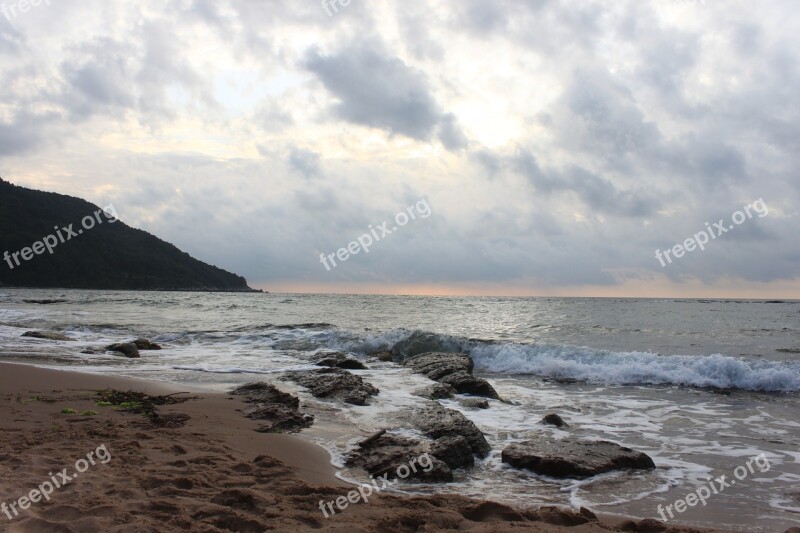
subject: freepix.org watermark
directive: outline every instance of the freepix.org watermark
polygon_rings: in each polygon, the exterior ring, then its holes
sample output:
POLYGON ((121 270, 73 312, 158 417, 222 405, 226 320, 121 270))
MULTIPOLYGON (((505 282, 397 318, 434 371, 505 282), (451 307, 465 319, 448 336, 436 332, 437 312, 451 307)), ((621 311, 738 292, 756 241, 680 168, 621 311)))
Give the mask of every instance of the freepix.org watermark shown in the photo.
POLYGON ((20 265, 20 257, 25 261, 29 261, 36 255, 41 255, 46 251, 52 255, 57 246, 66 242, 79 235, 83 234, 84 230, 90 230, 97 224, 103 224, 102 214, 109 223, 113 223, 118 220, 118 216, 113 204, 111 204, 94 212, 93 215, 88 215, 82 219, 81 224, 84 229, 73 230, 74 223, 61 228, 54 226, 56 233, 48 235, 41 240, 33 243, 30 247, 26 247, 17 252, 11 253, 5 251, 3 257, 11 270, 20 265))
POLYGON ((8 21, 10 21, 18 16, 18 13, 27 13, 32 7, 37 7, 43 4, 50 6, 51 4, 51 0, 20 0, 17 2, 12 2, 8 5, 5 3, 0 4, 0 10, 8 21))
POLYGON ((417 216, 424 219, 429 217, 432 213, 431 209, 426 199, 422 199, 395 215, 394 220, 395 224, 390 230, 389 226, 390 222, 384 222, 378 226, 369 225, 370 233, 366 233, 349 243, 346 248, 341 248, 334 253, 328 254, 320 253, 320 261, 327 271, 338 266, 336 260, 343 262, 347 261, 351 255, 356 255, 363 251, 368 254, 372 245, 406 225, 412 220, 416 220, 417 216))
POLYGON ((322 5, 327 14, 331 17, 336 13, 338 13, 338 6, 347 7, 350 5, 352 0, 321 0, 322 5))
POLYGON ((352 490, 345 496, 341 496, 328 502, 321 500, 319 502, 319 507, 326 519, 337 513, 334 509, 334 504, 340 511, 344 511, 350 504, 354 504, 363 500, 364 503, 369 503, 369 498, 373 493, 373 485, 375 493, 378 493, 390 486, 397 483, 398 480, 407 478, 412 472, 417 473, 417 466, 422 467, 424 472, 430 472, 434 466, 432 459, 427 452, 407 463, 396 468, 396 477, 391 480, 388 479, 389 473, 385 473, 377 478, 370 476, 371 484, 363 484, 356 490, 352 490), (377 482, 380 481, 381 487, 377 482))
POLYGON ((70 476, 68 467, 55 474, 48 472, 49 479, 40 484, 36 489, 32 489, 29 493, 8 504, 4 500, 0 505, 0 512, 6 516, 8 520, 13 520, 20 515, 19 511, 28 510, 33 503, 38 503, 43 499, 49 502, 54 491, 63 487, 71 482, 89 469, 89 465, 96 466, 98 459, 101 464, 107 464, 111 459, 111 455, 105 444, 88 453, 85 459, 81 458, 74 463, 74 470, 70 476))
POLYGON ((680 258, 684 256, 686 252, 691 252, 697 249, 704 250, 706 244, 746 221, 753 218, 753 213, 757 214, 760 219, 768 215, 768 209, 763 199, 759 199, 751 204, 746 205, 740 210, 732 214, 731 219, 733 223, 726 226, 723 218, 713 224, 705 223, 706 229, 697 233, 692 237, 686 239, 682 244, 678 244, 669 249, 663 251, 659 250, 655 250, 655 256, 659 261, 663 269, 667 263, 671 264, 673 260, 669 254, 673 254, 675 258, 680 258))
POLYGON ((755 463, 758 468, 759 472, 764 473, 770 470, 771 466, 768 459, 764 453, 750 458, 745 465, 737 466, 734 470, 734 475, 735 479, 727 480, 725 474, 714 479, 708 478, 709 483, 701 486, 694 491, 683 498, 679 499, 665 507, 659 504, 656 509, 663 521, 667 521, 666 513, 670 519, 676 518, 672 510, 679 514, 685 512, 688 508, 693 507, 700 503, 705 507, 707 504, 707 500, 713 496, 718 494, 735 484, 737 480, 741 481, 747 478, 749 474, 756 473, 752 463, 755 463))

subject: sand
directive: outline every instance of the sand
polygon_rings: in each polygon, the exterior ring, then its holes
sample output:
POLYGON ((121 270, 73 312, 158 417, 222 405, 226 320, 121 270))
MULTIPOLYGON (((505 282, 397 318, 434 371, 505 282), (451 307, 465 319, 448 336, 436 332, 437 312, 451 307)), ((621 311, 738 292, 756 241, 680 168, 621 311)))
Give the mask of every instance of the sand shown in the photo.
MULTIPOLYGON (((374 495, 326 518, 319 504, 346 496, 354 488, 336 479, 326 451, 293 435, 264 434, 254 431, 260 424, 241 415, 242 401, 224 394, 191 393, 195 398, 180 404, 159 407, 159 414, 174 417, 175 427, 157 426, 141 415, 96 405, 96 390, 111 388, 164 395, 182 392, 177 386, 111 377, 41 369, 22 365, 0 363, 0 472, 0 504, 0 531, 49 532, 296 531, 397 532, 468 531, 477 532, 521 531, 585 533, 607 531, 661 531, 654 523, 586 518, 572 512, 550 508, 517 510, 497 503, 477 501, 455 495, 412 497, 387 494, 374 495), (20 497, 32 497, 38 502, 20 502, 20 497), (62 414, 64 408, 74 409, 78 414, 62 414), (67 484, 61 474, 75 478, 67 484), (53 491, 45 501, 40 493, 53 491), (90 409, 97 415, 81 415, 90 409)), ((695 531, 677 528, 668 531, 695 531)))

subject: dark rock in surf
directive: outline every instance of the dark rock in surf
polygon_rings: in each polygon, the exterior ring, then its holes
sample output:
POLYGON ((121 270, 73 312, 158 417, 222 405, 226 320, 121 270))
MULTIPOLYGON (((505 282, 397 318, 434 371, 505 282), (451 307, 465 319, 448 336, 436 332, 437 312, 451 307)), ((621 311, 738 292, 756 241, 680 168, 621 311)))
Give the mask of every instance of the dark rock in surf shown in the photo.
POLYGON ((61 333, 54 332, 38 331, 29 331, 22 334, 23 337, 28 337, 47 340, 64 341, 74 341, 75 339, 69 337, 61 333))
POLYGON ((396 361, 401 362, 408 358, 425 353, 436 352, 456 353, 461 351, 460 347, 456 347, 452 342, 448 343, 442 336, 433 333, 419 332, 414 332, 407 338, 397 343, 392 347, 391 351, 396 361))
POLYGON ((588 477, 615 470, 626 469, 654 469, 655 465, 652 459, 645 454, 607 441, 583 441, 573 438, 569 438, 558 440, 546 435, 540 435, 535 438, 521 443, 514 443, 502 450, 502 461, 515 467, 527 469, 539 474, 559 478, 580 477, 588 477))
POLYGON ((336 368, 362 370, 367 369, 366 365, 355 359, 349 358, 346 354, 339 352, 323 354, 324 358, 320 360, 315 364, 318 366, 331 367, 336 368))
POLYGON ((321 398, 335 398, 354 405, 365 405, 370 397, 378 394, 380 390, 361 378, 345 370, 336 368, 324 368, 318 370, 303 372, 287 372, 282 379, 293 381, 309 389, 312 395, 321 398))
POLYGON ((314 420, 314 416, 303 413, 299 410, 299 398, 279 390, 273 385, 261 382, 244 385, 236 388, 230 394, 245 397, 244 401, 253 404, 242 412, 249 418, 267 422, 256 430, 264 433, 297 432, 312 425, 314 420))
POLYGON ((414 391, 414 395, 433 400, 442 399, 449 399, 454 397, 457 391, 449 384, 436 383, 434 384, 414 391))
POLYGON ((346 461, 347 466, 363 468, 375 478, 384 476, 388 479, 402 478, 430 482, 448 482, 453 481, 453 475, 449 466, 439 459, 428 454, 429 444, 418 439, 381 432, 362 442, 358 449, 351 454, 346 461))
POLYGON ((565 427, 569 427, 567 423, 557 414, 549 414, 544 416, 540 422, 541 423, 547 425, 551 425, 560 428, 565 427))
POLYGON ((452 436, 461 436, 466 440, 474 454, 482 458, 487 456, 491 449, 483 434, 477 426, 460 412, 450 409, 446 409, 436 402, 415 412, 412 418, 412 423, 427 436, 433 439, 452 436))
POLYGON ((113 344, 106 347, 106 350, 123 354, 125 357, 132 358, 140 358, 139 350, 136 344, 132 342, 124 343, 113 344))
POLYGON ((430 446, 430 454, 440 460, 446 463, 451 469, 471 467, 474 466, 474 457, 471 446, 463 436, 459 435, 447 436, 438 439, 430 446))
POLYGON ((379 361, 386 362, 393 362, 394 360, 392 353, 387 351, 382 351, 380 352, 376 352, 376 353, 372 355, 377 358, 379 361))
POLYGON ((24 299, 23 302, 33 304, 45 305, 63 303, 68 301, 64 299, 24 299))
POLYGON ((414 356, 406 360, 403 364, 418 373, 425 375, 434 381, 451 385, 457 392, 496 399, 500 399, 499 395, 493 387, 485 379, 473 377, 472 373, 474 365, 473 361, 468 355, 439 352, 432 352, 414 356))
POLYGON ((139 338, 131 342, 133 342, 139 350, 160 350, 163 348, 157 344, 152 342, 148 339, 144 338, 139 338))

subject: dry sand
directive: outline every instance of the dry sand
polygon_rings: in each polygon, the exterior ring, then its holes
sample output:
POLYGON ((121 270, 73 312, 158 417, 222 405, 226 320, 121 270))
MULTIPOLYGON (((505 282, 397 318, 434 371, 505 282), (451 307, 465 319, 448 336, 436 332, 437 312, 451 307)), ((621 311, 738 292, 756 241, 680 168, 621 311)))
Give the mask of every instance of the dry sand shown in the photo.
POLYGON ((163 394, 182 392, 176 387, 143 381, 40 369, 21 365, 0 363, 0 473, 0 503, 14 503, 51 477, 63 481, 58 472, 75 473, 76 462, 104 445, 111 460, 100 449, 85 466, 87 470, 63 487, 54 490, 50 502, 39 501, 10 519, 0 511, 0 531, 60 532, 281 531, 411 532, 454 531, 491 532, 520 531, 587 533, 605 531, 663 531, 652 522, 623 522, 606 517, 589 521, 577 514, 552 508, 516 510, 503 505, 455 496, 406 497, 383 494, 371 497, 369 503, 357 503, 327 519, 319 508, 320 500, 329 501, 345 495, 353 488, 336 479, 326 451, 294 436, 256 433, 257 423, 236 412, 245 406, 239 399, 222 394, 201 394, 194 400, 159 408, 160 414, 183 414, 189 417, 181 427, 157 427, 142 416, 95 405, 95 391, 108 388, 163 394), (98 415, 61 414, 63 408, 97 411, 98 415))

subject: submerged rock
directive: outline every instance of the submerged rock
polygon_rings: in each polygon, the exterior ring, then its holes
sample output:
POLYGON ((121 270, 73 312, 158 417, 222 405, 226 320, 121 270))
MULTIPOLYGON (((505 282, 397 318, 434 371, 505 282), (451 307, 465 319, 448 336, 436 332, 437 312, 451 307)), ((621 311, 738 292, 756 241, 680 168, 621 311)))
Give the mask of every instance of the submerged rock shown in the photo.
POLYGON ((431 352, 414 356, 405 361, 404 365, 416 372, 422 374, 435 381, 451 385, 457 392, 496 399, 500 399, 499 395, 493 387, 485 379, 473 377, 472 373, 474 365, 473 361, 468 355, 439 352, 431 352))
POLYGON ((655 465, 652 459, 645 454, 607 441, 583 441, 572 438, 558 440, 546 435, 540 435, 526 442, 511 444, 502 451, 502 461, 515 467, 528 469, 540 474, 558 478, 577 477, 588 477, 610 471, 624 469, 654 469, 655 465))
POLYGON ((407 338, 398 342, 392 347, 391 351, 396 361, 400 361, 421 354, 433 352, 457 352, 461 350, 451 342, 446 342, 446 339, 437 334, 417 331, 413 333, 407 338))
POLYGON ((392 362, 394 359, 392 353, 388 351, 380 351, 382 352, 377 352, 373 354, 379 361, 386 362, 392 362))
POLYGON ((106 350, 121 353, 129 358, 140 358, 139 350, 136 344, 132 342, 126 343, 119 343, 110 345, 106 347, 106 350))
POLYGON ((65 299, 24 299, 23 302, 33 304, 37 304, 44 305, 61 303, 65 303, 68 301, 65 299))
POLYGON ((491 449, 483 434, 475 424, 461 413, 451 409, 446 409, 438 404, 433 404, 414 413, 412 421, 415 426, 426 435, 433 439, 439 439, 443 437, 461 436, 467 441, 473 453, 482 458, 487 456, 491 449))
POLYGON ((361 378, 345 370, 336 368, 324 368, 318 370, 299 372, 287 372, 282 379, 293 381, 309 389, 312 395, 321 398, 335 398, 354 405, 365 405, 370 397, 378 394, 380 390, 361 378))
POLYGON ((249 418, 268 422, 256 431, 267 433, 286 432, 296 432, 311 426, 314 420, 314 416, 303 413, 299 410, 299 398, 290 394, 280 391, 276 386, 262 382, 240 386, 229 393, 233 395, 245 396, 245 402, 254 404, 242 412, 249 418))
POLYGON ((557 414, 549 414, 544 416, 540 422, 541 423, 547 425, 551 425, 559 428, 564 427, 569 427, 567 423, 557 414))
POLYGON ((358 360, 350 358, 345 354, 341 352, 334 352, 332 353, 323 354, 324 358, 320 360, 316 363, 317 366, 332 367, 337 368, 363 370, 368 368, 358 360))
POLYGON ((459 400, 460 404, 465 407, 470 408, 486 409, 489 408, 489 403, 487 399, 483 398, 467 398, 459 400))
POLYGON ((48 340, 63 341, 74 341, 75 339, 69 337, 61 333, 54 332, 38 331, 29 331, 22 334, 23 337, 28 337, 48 340))

